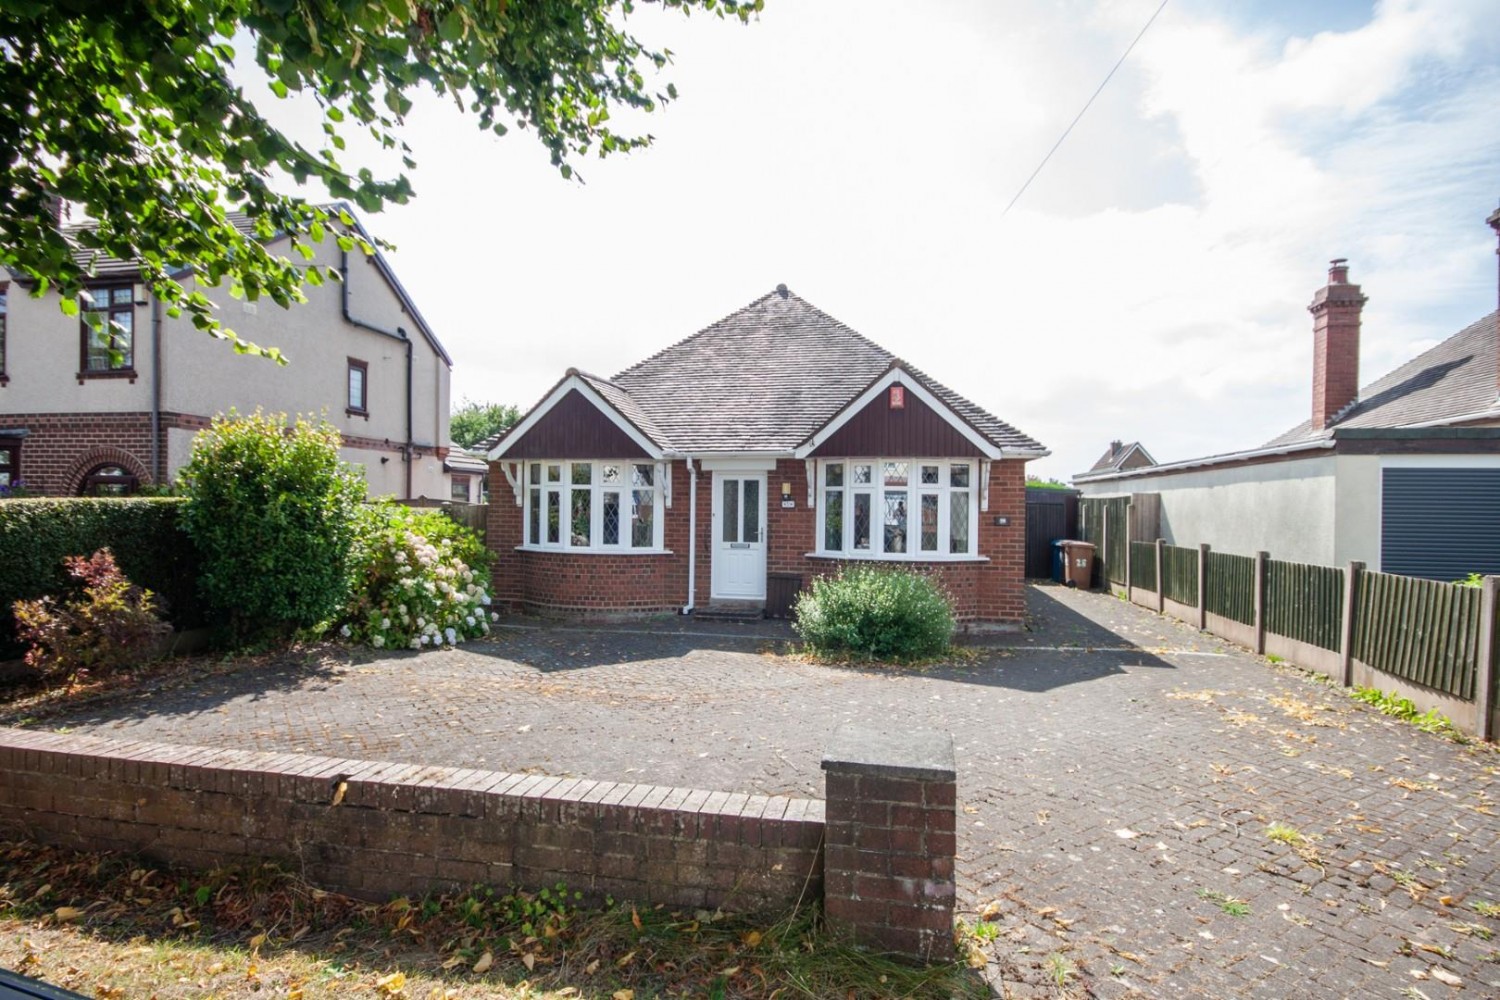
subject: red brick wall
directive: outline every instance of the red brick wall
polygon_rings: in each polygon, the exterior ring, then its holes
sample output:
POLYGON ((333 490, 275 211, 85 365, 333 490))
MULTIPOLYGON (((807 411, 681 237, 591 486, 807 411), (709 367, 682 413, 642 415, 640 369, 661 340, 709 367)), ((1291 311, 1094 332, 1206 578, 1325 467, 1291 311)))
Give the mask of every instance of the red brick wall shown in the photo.
MULTIPOLYGON (((614 555, 519 551, 524 519, 499 462, 491 465, 488 536, 495 551, 494 597, 503 603, 540 610, 578 612, 601 611, 634 612, 678 610, 686 601, 689 516, 689 476, 684 462, 671 463, 673 506, 663 509, 667 555, 614 555)), ((988 561, 900 563, 938 578, 952 597, 959 620, 1018 622, 1024 618, 1025 473, 1023 461, 1011 460, 991 463, 989 509, 979 513, 978 547, 988 561), (996 515, 1009 517, 1008 526, 993 524, 996 515)), ((815 546, 815 511, 807 506, 806 466, 802 460, 782 459, 768 476, 767 572, 797 573, 806 583, 816 576, 835 572, 846 560, 807 557, 815 546), (795 508, 780 507, 781 483, 790 483, 795 508)), ((711 601, 713 474, 698 475, 695 604, 702 607, 711 601)))
POLYGON ((563 882, 576 891, 676 906, 772 911, 789 909, 806 891, 814 900, 821 889, 824 806, 816 801, 549 777, 132 742, 0 728, 0 822, 40 841, 76 849, 135 852, 200 869, 258 857, 292 861, 315 885, 376 899, 466 888, 476 883, 537 889, 563 882), (332 802, 340 782, 346 787, 338 806, 332 802))
MULTIPOLYGON (((19 476, 34 491, 49 495, 72 495, 77 493, 85 476, 95 467, 106 464, 122 465, 144 483, 152 481, 150 466, 151 446, 150 414, 143 412, 105 413, 7 414, 0 418, 0 424, 7 428, 24 428, 30 432, 22 441, 19 476)), ((164 433, 160 447, 165 448, 164 433)))

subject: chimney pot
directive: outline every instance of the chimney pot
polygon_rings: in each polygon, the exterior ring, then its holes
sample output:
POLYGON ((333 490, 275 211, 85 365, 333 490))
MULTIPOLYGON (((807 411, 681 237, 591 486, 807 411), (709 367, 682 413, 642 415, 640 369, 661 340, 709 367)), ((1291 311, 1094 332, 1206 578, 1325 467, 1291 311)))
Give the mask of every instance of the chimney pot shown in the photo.
POLYGON ((1329 275, 1329 284, 1348 284, 1348 266, 1346 258, 1335 258, 1330 262, 1329 275))
POLYGON ((1110 449, 1112 457, 1118 456, 1122 448, 1122 441, 1118 440, 1111 441, 1110 449))

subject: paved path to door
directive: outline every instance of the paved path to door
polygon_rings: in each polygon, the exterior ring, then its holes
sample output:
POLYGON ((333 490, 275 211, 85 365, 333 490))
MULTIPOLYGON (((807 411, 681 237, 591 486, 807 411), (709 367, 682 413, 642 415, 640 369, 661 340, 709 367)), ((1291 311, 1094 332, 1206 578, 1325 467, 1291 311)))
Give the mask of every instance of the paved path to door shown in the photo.
POLYGON ((233 673, 78 712, 47 724, 98 735, 582 776, 735 791, 821 796, 820 754, 828 735, 841 722, 942 727, 954 733, 959 764, 960 900, 969 920, 993 902, 999 930, 988 975, 1005 996, 1058 996, 1057 977, 1077 996, 1500 996, 1500 921, 1474 909, 1500 900, 1499 756, 1458 746, 1382 717, 1330 688, 1109 597, 1041 587, 1031 593, 1032 627, 958 665, 915 673, 813 666, 782 655, 780 627, 690 626, 676 619, 636 626, 562 627, 519 621, 488 643, 452 651, 233 673), (1273 822, 1305 838, 1293 845, 1266 837, 1273 822))

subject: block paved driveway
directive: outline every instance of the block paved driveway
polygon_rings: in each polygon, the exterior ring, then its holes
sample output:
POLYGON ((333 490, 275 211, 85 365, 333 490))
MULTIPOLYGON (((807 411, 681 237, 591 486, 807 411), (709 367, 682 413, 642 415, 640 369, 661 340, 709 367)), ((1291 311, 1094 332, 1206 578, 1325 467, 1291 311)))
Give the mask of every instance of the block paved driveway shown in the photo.
POLYGON ((829 733, 841 722, 945 727, 955 738, 959 772, 959 899, 967 920, 992 903, 997 936, 986 973, 999 995, 1338 997, 1500 996, 1500 921, 1474 908, 1500 901, 1500 806, 1494 799, 1499 754, 1459 746, 1381 716, 1330 687, 1112 598, 1046 586, 1031 590, 1031 630, 1002 638, 953 666, 911 672, 814 666, 780 654, 787 634, 780 625, 717 626, 672 619, 633 625, 559 626, 517 619, 488 642, 457 651, 365 657, 224 674, 81 710, 46 724, 98 735, 636 781, 721 790, 821 797, 820 754, 829 733), (1266 837, 1270 823, 1286 824, 1306 839, 1295 846, 1266 837))

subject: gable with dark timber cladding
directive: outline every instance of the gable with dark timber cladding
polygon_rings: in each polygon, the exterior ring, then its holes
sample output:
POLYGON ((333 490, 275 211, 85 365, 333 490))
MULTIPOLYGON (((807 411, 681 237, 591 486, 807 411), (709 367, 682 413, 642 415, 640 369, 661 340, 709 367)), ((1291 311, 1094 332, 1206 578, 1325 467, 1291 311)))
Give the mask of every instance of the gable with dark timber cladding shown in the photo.
POLYGON ((816 457, 877 456, 962 457, 982 457, 979 449, 940 414, 904 386, 905 392, 904 408, 890 409, 890 392, 888 388, 867 404, 811 454, 816 457))
POLYGON ((569 391, 517 441, 511 445, 504 456, 506 460, 541 459, 624 459, 648 457, 646 452, 577 389, 569 391))

